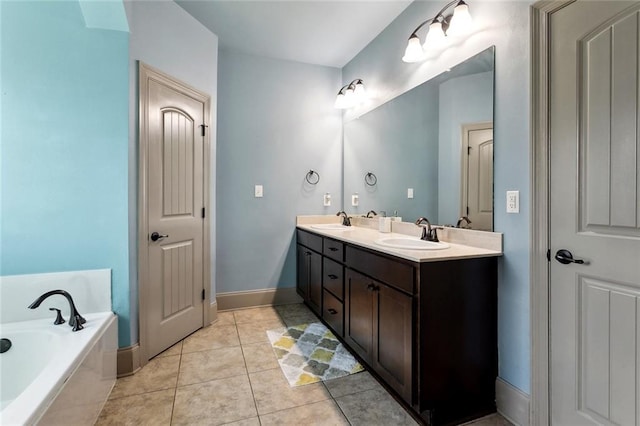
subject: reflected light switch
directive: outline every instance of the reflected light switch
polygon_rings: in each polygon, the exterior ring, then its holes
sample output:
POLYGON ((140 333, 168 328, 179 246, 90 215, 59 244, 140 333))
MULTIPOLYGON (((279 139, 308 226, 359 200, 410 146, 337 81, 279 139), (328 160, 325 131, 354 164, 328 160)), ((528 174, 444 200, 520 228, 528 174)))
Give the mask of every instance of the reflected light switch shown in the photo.
POLYGON ((263 197, 263 186, 261 185, 255 185, 254 196, 257 198, 263 197))

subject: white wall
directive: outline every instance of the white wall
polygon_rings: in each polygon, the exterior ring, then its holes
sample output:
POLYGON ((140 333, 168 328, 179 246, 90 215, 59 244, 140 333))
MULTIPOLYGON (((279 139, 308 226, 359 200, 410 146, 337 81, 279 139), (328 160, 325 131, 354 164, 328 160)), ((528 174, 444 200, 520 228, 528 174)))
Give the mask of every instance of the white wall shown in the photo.
POLYGON ((439 74, 454 65, 492 45, 496 45, 495 68, 494 188, 495 206, 494 224, 496 231, 504 233, 504 254, 499 263, 498 311, 499 355, 499 373, 501 378, 528 394, 530 387, 530 365, 529 242, 530 238, 529 201, 530 176, 529 155, 529 60, 530 56, 529 33, 529 1, 515 2, 474 2, 469 4, 475 27, 473 35, 457 45, 450 48, 435 59, 415 64, 408 64, 401 61, 408 37, 419 24, 437 13, 443 3, 415 1, 409 7, 343 69, 343 84, 355 78, 362 78, 374 98, 368 108, 372 108, 439 74), (505 214, 505 190, 520 190, 520 214, 505 214))
POLYGON ((132 342, 138 342, 137 220, 138 170, 138 70, 137 61, 141 61, 174 77, 211 96, 210 138, 211 146, 211 159, 210 204, 208 208, 211 226, 211 268, 212 274, 211 295, 215 295, 216 252, 215 248, 216 236, 215 197, 216 179, 216 124, 217 100, 218 37, 207 29, 194 18, 171 0, 140 1, 126 0, 125 5, 130 28, 130 78, 129 131, 129 230, 131 297, 131 330, 132 342))

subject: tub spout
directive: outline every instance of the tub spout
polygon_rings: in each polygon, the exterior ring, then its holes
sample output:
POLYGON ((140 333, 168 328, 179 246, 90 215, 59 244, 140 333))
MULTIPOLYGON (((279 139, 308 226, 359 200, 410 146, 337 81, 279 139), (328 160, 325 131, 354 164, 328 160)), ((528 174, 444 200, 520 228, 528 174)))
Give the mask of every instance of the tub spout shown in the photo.
POLYGON ((74 302, 70 294, 63 290, 53 290, 43 294, 35 300, 32 304, 27 307, 30 309, 34 309, 38 308, 43 301, 49 297, 53 295, 61 295, 65 297, 69 303, 70 307, 70 313, 69 324, 74 332, 85 328, 81 325, 87 322, 80 314, 77 310, 75 306, 74 302))

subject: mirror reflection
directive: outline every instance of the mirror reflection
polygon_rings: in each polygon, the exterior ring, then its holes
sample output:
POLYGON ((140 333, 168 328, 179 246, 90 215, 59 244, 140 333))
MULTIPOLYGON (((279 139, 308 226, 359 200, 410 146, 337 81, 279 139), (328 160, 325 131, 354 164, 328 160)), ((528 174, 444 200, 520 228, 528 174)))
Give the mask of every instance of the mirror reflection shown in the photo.
POLYGON ((344 208, 354 214, 363 215, 371 210, 391 216, 397 214, 404 222, 414 221, 423 216, 440 225, 455 225, 463 215, 471 220, 470 226, 464 220, 461 226, 482 230, 493 230, 493 123, 494 71, 494 46, 445 72, 344 125, 344 208), (352 206, 355 197, 358 205, 352 206))

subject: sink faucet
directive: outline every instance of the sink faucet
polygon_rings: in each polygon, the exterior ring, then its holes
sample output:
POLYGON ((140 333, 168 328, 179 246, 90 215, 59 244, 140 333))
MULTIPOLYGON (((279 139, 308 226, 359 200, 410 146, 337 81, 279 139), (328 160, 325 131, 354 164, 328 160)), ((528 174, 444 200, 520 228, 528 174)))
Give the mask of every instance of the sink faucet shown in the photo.
POLYGON ((466 222, 467 225, 469 225, 472 223, 470 219, 466 216, 463 216, 459 218, 456 224, 456 228, 461 228, 461 225, 463 221, 466 222))
POLYGON ((86 320, 80 315, 75 306, 73 299, 69 293, 63 290, 53 290, 43 294, 35 300, 32 304, 27 307, 30 309, 34 309, 38 308, 43 301, 49 297, 53 295, 61 295, 65 297, 69 303, 70 307, 70 315, 69 324, 72 328, 72 331, 78 331, 84 328, 82 324, 86 323, 86 320))
POLYGON ((366 215, 365 217, 368 218, 372 218, 373 216, 377 216, 377 214, 374 210, 370 210, 366 215))
POLYGON ((342 216, 343 218, 342 225, 345 226, 351 226, 350 218, 348 216, 344 211, 340 211, 335 215, 338 216, 342 216))
POLYGON ((418 226, 422 226, 422 232, 421 239, 426 241, 439 242, 437 235, 437 229, 432 227, 428 219, 424 217, 421 217, 414 223, 418 226), (426 222, 426 227, 420 224, 426 222))

